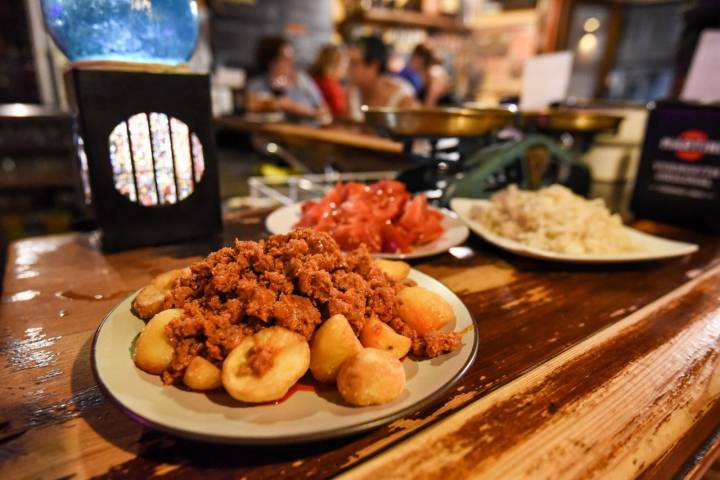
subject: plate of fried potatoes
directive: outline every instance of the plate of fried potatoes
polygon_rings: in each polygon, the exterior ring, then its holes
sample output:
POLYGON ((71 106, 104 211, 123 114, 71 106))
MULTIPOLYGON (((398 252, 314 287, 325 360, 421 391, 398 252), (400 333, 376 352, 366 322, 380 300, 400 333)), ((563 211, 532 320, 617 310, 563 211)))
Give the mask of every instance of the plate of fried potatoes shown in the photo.
MULTIPOLYGON (((378 267, 397 290, 399 318, 411 318, 418 331, 425 328, 428 350, 433 336, 451 339, 454 331, 461 341, 437 354, 428 351, 423 359, 414 354, 408 339, 377 318, 368 319, 358 334, 351 313, 329 315, 303 336, 302 324, 289 328, 283 321, 283 295, 275 301, 277 321, 242 337, 219 363, 212 355, 185 357, 171 343, 173 329, 188 330, 181 320, 182 308, 167 308, 169 284, 181 291, 190 268, 158 276, 148 287, 124 300, 108 314, 97 329, 92 348, 94 374, 103 392, 127 415, 146 426, 182 437, 212 442, 242 444, 281 444, 298 443, 343 436, 377 427, 421 409, 449 390, 473 363, 478 349, 478 339, 471 313, 452 291, 435 279, 400 262, 382 261, 381 266, 363 267, 370 279, 378 267), (172 377, 179 361, 184 375, 172 377)), ((236 250, 248 251, 247 241, 236 250)), ((202 267, 192 266, 193 273, 202 267)), ((213 349, 208 342, 203 348, 213 349)))

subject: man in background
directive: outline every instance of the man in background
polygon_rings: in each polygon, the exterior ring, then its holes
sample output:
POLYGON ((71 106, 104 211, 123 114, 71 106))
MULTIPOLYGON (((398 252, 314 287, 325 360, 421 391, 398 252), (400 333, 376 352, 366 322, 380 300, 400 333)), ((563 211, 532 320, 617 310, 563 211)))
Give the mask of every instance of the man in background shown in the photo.
POLYGON ((375 36, 370 36, 361 38, 348 48, 349 66, 349 74, 351 85, 348 95, 348 104, 350 117, 361 122, 363 117, 361 106, 365 105, 371 107, 409 108, 417 107, 413 87, 404 80, 388 73, 387 64, 389 53, 388 48, 381 39, 375 36))

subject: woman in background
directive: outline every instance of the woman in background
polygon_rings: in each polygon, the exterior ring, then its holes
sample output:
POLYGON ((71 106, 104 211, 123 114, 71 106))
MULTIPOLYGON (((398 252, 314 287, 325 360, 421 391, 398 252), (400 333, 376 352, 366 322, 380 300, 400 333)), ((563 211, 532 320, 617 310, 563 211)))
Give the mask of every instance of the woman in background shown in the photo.
POLYGON ((450 92, 450 79, 448 74, 429 46, 422 44, 418 44, 413 51, 408 62, 407 68, 412 71, 417 72, 421 78, 421 87, 418 91, 417 95, 419 100, 424 107, 434 107, 439 105, 444 106, 452 105, 456 103, 450 92))
POLYGON ((352 87, 348 94, 349 114, 353 120, 362 121, 363 117, 361 106, 380 107, 412 108, 417 106, 414 96, 414 90, 410 84, 398 77, 390 75, 387 70, 388 48, 379 37, 369 36, 360 39, 348 49, 349 63, 349 74, 352 87))
POLYGON ((346 62, 341 48, 335 45, 329 44, 322 47, 313 65, 310 70, 310 73, 322 94, 334 117, 341 117, 345 116, 347 108, 347 102, 346 93, 341 83, 346 71, 346 62))
POLYGON ((254 112, 282 111, 291 118, 310 120, 319 120, 327 115, 327 108, 321 94, 312 79, 304 72, 296 70, 294 50, 292 46, 285 38, 279 36, 263 37, 258 44, 256 52, 256 60, 261 73, 249 81, 247 87, 247 111, 254 112))

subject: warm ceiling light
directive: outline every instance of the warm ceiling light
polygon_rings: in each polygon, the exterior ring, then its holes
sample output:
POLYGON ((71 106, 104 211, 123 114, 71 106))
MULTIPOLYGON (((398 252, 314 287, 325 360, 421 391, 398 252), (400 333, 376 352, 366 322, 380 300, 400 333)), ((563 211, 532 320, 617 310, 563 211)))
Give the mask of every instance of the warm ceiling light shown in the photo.
POLYGON ((579 51, 583 54, 590 54, 596 49, 598 41, 596 35, 591 33, 585 33, 581 38, 578 44, 579 51))
POLYGON ((583 27, 584 31, 585 31, 589 33, 595 32, 600 27, 600 23, 597 17, 591 17, 585 20, 583 27))

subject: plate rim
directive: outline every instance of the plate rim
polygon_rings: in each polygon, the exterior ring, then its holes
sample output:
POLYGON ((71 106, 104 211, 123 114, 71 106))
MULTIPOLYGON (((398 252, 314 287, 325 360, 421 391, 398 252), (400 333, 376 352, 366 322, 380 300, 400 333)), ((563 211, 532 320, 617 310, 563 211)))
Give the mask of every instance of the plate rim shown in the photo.
MULTIPOLYGON (((469 237, 470 233, 470 229, 467 224, 458 213, 450 208, 439 208, 431 206, 431 208, 442 213, 444 218, 459 221, 457 228, 462 227, 463 231, 457 242, 440 251, 416 254, 417 249, 407 253, 371 252, 369 254, 376 258, 382 258, 390 260, 411 260, 429 257, 442 254, 446 252, 451 248, 463 244, 469 237)), ((274 231, 269 228, 269 222, 271 218, 279 212, 284 210, 301 209, 302 205, 306 200, 277 207, 266 216, 264 223, 265 230, 272 234, 287 234, 289 232, 284 232, 274 231)))
POLYGON ((536 259, 566 263, 599 264, 635 263, 665 260, 682 257, 693 253, 699 250, 699 246, 693 243, 674 240, 646 233, 623 224, 623 229, 628 230, 633 234, 648 237, 665 242, 670 242, 684 246, 685 250, 681 252, 657 255, 618 254, 605 256, 595 255, 582 257, 534 248, 511 239, 498 235, 486 228, 475 228, 479 223, 459 212, 452 204, 469 204, 474 202, 486 206, 491 202, 487 199, 481 199, 461 197, 451 199, 450 206, 465 224, 477 235, 489 243, 501 249, 517 255, 536 259), (496 241, 495 237, 503 241, 496 241))
POLYGON ((349 436, 379 427, 399 418, 413 414, 428 406, 450 390, 467 372, 475 362, 479 349, 479 331, 475 316, 455 292, 435 278, 411 267, 411 273, 419 274, 439 283, 455 296, 467 311, 473 328, 474 338, 468 358, 459 370, 441 386, 423 399, 396 412, 359 424, 306 434, 295 434, 276 437, 241 437, 210 434, 188 431, 151 420, 127 407, 116 397, 103 381, 97 367, 97 344, 102 328, 114 312, 129 298, 139 293, 139 289, 124 298, 113 307, 103 318, 94 332, 90 355, 93 376, 102 394, 115 407, 132 420, 144 426, 176 437, 217 444, 250 445, 285 445, 317 442, 324 440, 349 436))

